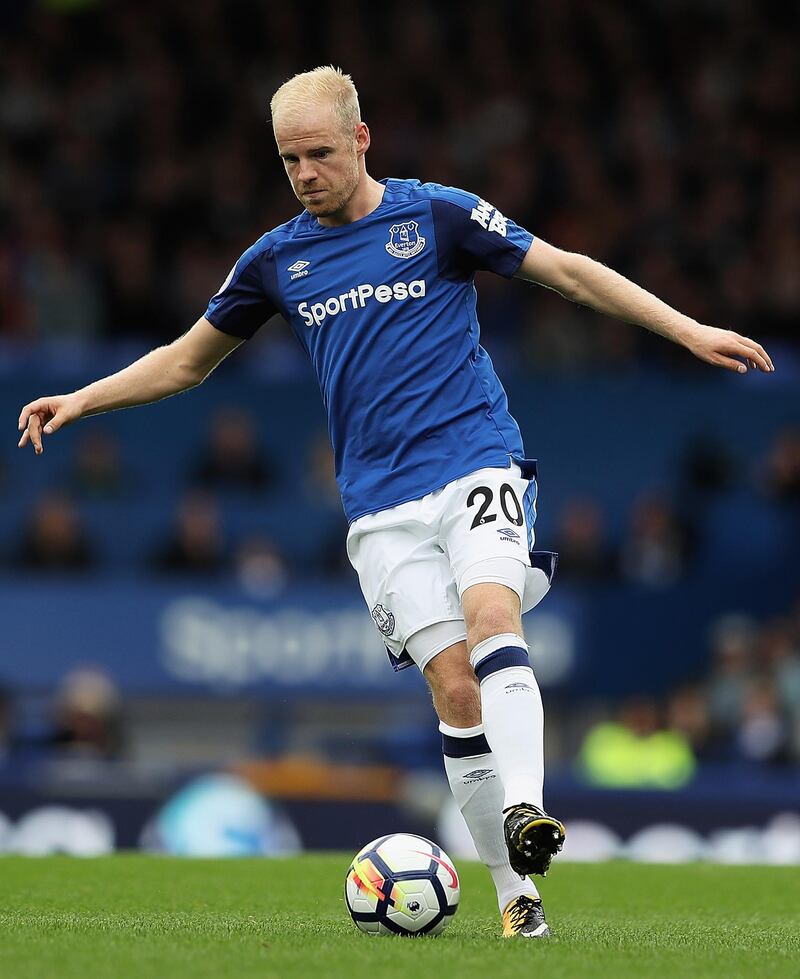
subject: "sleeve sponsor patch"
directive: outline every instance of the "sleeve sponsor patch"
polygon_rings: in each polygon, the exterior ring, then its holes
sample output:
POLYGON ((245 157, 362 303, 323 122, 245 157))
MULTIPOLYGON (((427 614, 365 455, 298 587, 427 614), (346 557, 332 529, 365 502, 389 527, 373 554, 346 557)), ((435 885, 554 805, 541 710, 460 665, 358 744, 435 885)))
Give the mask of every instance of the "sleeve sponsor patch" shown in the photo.
POLYGON ((483 199, 479 199, 477 205, 472 209, 470 218, 475 221, 488 231, 497 233, 503 237, 507 236, 507 220, 499 210, 483 199))

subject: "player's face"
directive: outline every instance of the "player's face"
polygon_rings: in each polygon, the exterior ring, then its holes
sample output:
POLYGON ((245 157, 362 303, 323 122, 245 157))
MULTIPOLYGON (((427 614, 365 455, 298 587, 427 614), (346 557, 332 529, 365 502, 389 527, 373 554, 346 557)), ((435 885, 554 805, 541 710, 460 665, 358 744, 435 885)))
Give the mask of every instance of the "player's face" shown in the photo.
POLYGON ((332 106, 309 107, 301 112, 279 117, 275 122, 275 136, 281 158, 297 198, 309 212, 318 218, 330 217, 341 213, 355 193, 360 179, 359 160, 359 128, 352 133, 344 133, 332 106))

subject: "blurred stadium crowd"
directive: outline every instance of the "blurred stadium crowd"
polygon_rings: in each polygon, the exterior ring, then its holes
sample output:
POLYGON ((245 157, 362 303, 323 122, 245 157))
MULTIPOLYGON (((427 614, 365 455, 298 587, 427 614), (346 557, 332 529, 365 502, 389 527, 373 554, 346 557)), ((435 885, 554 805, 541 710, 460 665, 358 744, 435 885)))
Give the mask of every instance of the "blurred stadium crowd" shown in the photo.
MULTIPOLYGON (((800 94, 796 47, 800 7, 774 2, 509 3, 463 2, 456 16, 441 16, 447 5, 418 2, 371 4, 347 0, 308 13, 314 29, 291 6, 253 0, 199 0, 183 3, 42 0, 0 6, 0 351, 5 359, 52 344, 103 350, 121 341, 145 346, 168 342, 194 323, 244 247, 298 210, 274 150, 266 113, 273 89, 296 71, 331 61, 353 74, 373 139, 368 165, 373 176, 417 177, 473 189, 538 236, 604 261, 700 321, 734 329, 791 352, 800 308, 800 145, 796 133, 800 94)), ((344 526, 326 433, 305 433, 302 486, 287 475, 287 459, 299 448, 288 434, 278 452, 267 448, 255 414, 223 404, 192 437, 188 462, 168 462, 166 443, 147 457, 101 421, 75 435, 67 462, 51 468, 41 497, 21 500, 10 454, 0 454, 0 502, 14 517, 0 521, 0 572, 57 581, 65 575, 234 583, 252 597, 277 597, 288 584, 309 576, 356 582, 344 551, 344 526), (246 520, 257 506, 292 505, 297 492, 313 522, 315 562, 246 520), (124 526, 126 506, 149 499, 161 517, 135 545, 82 518, 86 509, 108 506, 107 525, 124 526), (245 514, 231 533, 228 516, 245 514)), ((570 729, 564 757, 595 785, 678 787, 706 762, 784 767, 800 760, 800 603, 767 617, 728 616, 713 623, 696 674, 684 687, 582 714, 556 703, 570 729)), ((703 526, 704 504, 743 491, 788 539, 800 521, 800 426, 771 430, 757 458, 742 459, 734 440, 690 440, 665 495, 643 494, 617 522, 591 494, 550 499, 550 545, 562 555, 558 579, 577 590, 624 583, 669 590, 715 545, 703 526)), ((668 371, 677 379, 708 369, 674 346, 571 305, 550 292, 483 277, 478 285, 485 342, 503 375, 512 368, 569 378, 601 372, 668 371)), ((81 669, 52 694, 33 738, 19 728, 14 691, 0 692, 0 766, 37 755, 126 759, 124 696, 103 672, 81 669)), ((269 324, 247 352, 291 378, 308 376, 282 324, 269 324)))
MULTIPOLYGON (((79 434, 67 464, 45 473, 47 488, 30 510, 17 535, 0 546, 0 569, 48 574, 81 573, 159 575, 167 574, 211 581, 235 580, 255 593, 277 593, 290 578, 319 577, 355 579, 345 551, 346 523, 341 512, 332 452, 324 431, 310 438, 303 465, 303 507, 306 516, 314 510, 323 529, 313 541, 313 567, 304 548, 290 553, 268 534, 269 521, 253 521, 260 529, 231 534, 226 531, 226 515, 243 507, 269 507, 290 493, 292 479, 286 467, 293 448, 287 443, 276 456, 269 453, 255 416, 245 408, 225 404, 210 415, 207 431, 185 436, 195 457, 184 470, 169 461, 169 437, 153 436, 146 452, 127 450, 113 427, 96 423, 79 434), (121 526, 133 502, 153 495, 161 531, 153 530, 134 555, 106 535, 100 548, 101 528, 93 532, 82 518, 81 510, 103 504, 121 526), (177 467, 174 484, 165 474, 177 467)), ((659 491, 643 491, 630 507, 621 530, 613 531, 601 504, 590 496, 574 496, 547 503, 556 510, 551 544, 560 553, 559 580, 587 586, 630 581, 659 590, 682 580, 693 561, 702 560, 715 545, 703 532, 704 509, 711 501, 743 491, 764 506, 787 535, 795 530, 800 496, 800 428, 779 429, 758 459, 744 464, 729 444, 700 438, 688 442, 671 485, 659 491)), ((11 478, 11 464, 0 459, 0 498, 10 502, 21 487, 11 478)), ((293 538, 302 544, 305 535, 299 531, 293 538)))
MULTIPOLYGON (((332 59, 354 75, 373 136, 369 167, 374 176, 416 176, 473 189, 546 240, 607 262, 698 320, 750 333, 761 340, 793 336, 800 303, 800 152, 794 132, 800 94, 796 65, 797 6, 778 2, 591 4, 462 3, 456 16, 442 16, 440 5, 416 2, 370 4, 347 0, 314 12, 313 32, 288 6, 248 0, 202 0, 189 4, 44 1, 4 5, 0 17, 0 291, 2 335, 21 339, 112 338, 134 335, 167 342, 194 322, 238 255, 256 238, 297 211, 274 151, 265 109, 273 89, 296 70, 332 59)), ((481 315, 499 358, 504 349, 553 371, 672 358, 691 370, 690 358, 618 324, 589 318, 551 294, 486 280, 481 315)))
MULTIPOLYGON (((637 696, 626 700, 603 716, 586 716, 572 723, 576 772, 593 785, 607 787, 677 789, 691 781, 699 766, 736 764, 752 769, 764 765, 780 768, 800 762, 800 600, 785 615, 762 621, 743 615, 728 615, 713 623, 708 639, 707 660, 700 664, 695 679, 659 697, 637 696)), ((0 774, 5 766, 35 764, 47 759, 102 761, 124 760, 129 757, 125 728, 124 698, 109 675, 99 666, 79 666, 67 674, 34 726, 25 726, 15 714, 13 692, 0 687, 0 774)))
POLYGON ((780 766, 800 762, 800 600, 788 615, 761 622, 743 615, 727 615, 714 623, 710 631, 704 675, 668 693, 664 698, 638 697, 624 701, 613 715, 598 721, 587 730, 578 754, 579 769, 593 784, 618 787, 654 787, 673 790, 691 781, 699 765, 734 763, 749 767, 765 764, 780 766))
MULTIPOLYGON (((25 525, 0 555, 0 572, 58 582, 77 574, 87 584, 111 578, 232 585, 251 597, 277 599, 292 582, 355 580, 344 549, 346 526, 341 514, 330 449, 324 432, 310 440, 301 495, 304 523, 315 506, 323 519, 312 535, 313 562, 305 552, 283 549, 262 520, 239 521, 239 534, 226 534, 230 516, 242 508, 252 517, 256 506, 269 510, 290 491, 285 454, 273 456, 265 449, 256 418, 241 407, 223 406, 211 414, 205 435, 198 434, 191 463, 173 484, 167 477, 167 440, 149 442, 150 457, 129 454, 113 429, 98 423, 77 435, 66 466, 54 467, 47 490, 31 508, 25 525), (132 515, 134 499, 153 497, 157 527, 132 556, 124 535, 91 531, 81 511, 108 513, 111 527, 122 528, 132 515)), ((698 764, 734 761, 782 765, 800 760, 800 592, 797 603, 776 616, 760 619, 744 613, 726 616, 711 624, 704 649, 701 637, 689 640, 701 653, 695 674, 686 684, 659 697, 637 697, 601 711, 596 724, 571 720, 561 761, 574 754, 585 776, 595 784, 676 787, 691 778, 698 764)), ((780 535, 796 534, 800 503, 800 436, 788 428, 747 468, 719 443, 690 443, 669 493, 643 493, 630 508, 620 533, 612 533, 601 505, 590 497, 566 498, 556 509, 554 548, 560 553, 558 583, 577 593, 629 583, 671 599, 672 589, 706 561, 716 545, 701 518, 712 501, 744 491, 774 517, 780 535)), ((5 694, 0 736, 9 763, 17 750, 30 759, 42 751, 110 758, 125 758, 120 697, 110 677, 81 669, 54 696, 51 717, 32 740, 15 740, 10 693, 5 694)), ((12 500, 10 487, 0 488, 0 502, 12 500)))

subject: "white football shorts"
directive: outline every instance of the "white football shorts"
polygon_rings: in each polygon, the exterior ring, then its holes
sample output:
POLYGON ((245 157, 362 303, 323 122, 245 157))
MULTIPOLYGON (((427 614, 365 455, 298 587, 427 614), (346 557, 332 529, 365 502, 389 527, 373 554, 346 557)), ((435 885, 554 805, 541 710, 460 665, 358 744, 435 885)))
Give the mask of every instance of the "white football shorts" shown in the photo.
POLYGON ((519 595, 523 613, 535 606, 549 590, 558 557, 552 552, 532 552, 537 493, 536 464, 534 460, 515 460, 506 468, 484 468, 460 478, 423 497, 357 519, 350 526, 347 538, 347 554, 359 577, 362 592, 396 671, 415 663, 421 670, 442 650, 467 637, 460 598, 469 586, 490 581, 508 586, 519 595))

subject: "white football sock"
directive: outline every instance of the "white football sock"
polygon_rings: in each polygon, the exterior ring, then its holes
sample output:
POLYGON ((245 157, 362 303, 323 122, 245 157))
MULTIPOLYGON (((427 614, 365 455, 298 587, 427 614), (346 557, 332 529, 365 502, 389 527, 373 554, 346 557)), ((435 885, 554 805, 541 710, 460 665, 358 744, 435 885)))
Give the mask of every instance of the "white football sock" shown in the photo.
POLYGON ((538 892, 531 880, 521 878, 510 866, 504 838, 502 809, 504 793, 493 755, 488 749, 482 725, 466 729, 455 728, 441 722, 440 727, 443 737, 444 764, 452 793, 463 815, 479 856, 490 872, 496 888, 498 903, 501 913, 511 900, 523 894, 538 898, 538 892))
POLYGON ((520 636, 508 633, 492 637, 476 645, 469 656, 480 682, 482 719, 486 738, 491 748, 504 789, 503 810, 524 801, 543 809, 543 783, 544 777, 543 738, 544 716, 540 692, 528 659, 528 647, 520 636))

